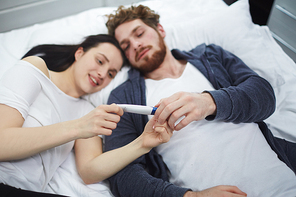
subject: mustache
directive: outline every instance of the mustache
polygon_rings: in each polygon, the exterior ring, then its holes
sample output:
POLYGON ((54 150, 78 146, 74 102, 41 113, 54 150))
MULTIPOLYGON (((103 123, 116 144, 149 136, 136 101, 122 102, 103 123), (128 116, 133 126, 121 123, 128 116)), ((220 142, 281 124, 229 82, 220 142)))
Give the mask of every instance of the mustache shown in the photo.
POLYGON ((143 51, 147 49, 151 49, 152 47, 153 46, 149 45, 145 47, 142 47, 138 50, 136 51, 135 60, 136 61, 140 60, 139 59, 139 56, 143 51))

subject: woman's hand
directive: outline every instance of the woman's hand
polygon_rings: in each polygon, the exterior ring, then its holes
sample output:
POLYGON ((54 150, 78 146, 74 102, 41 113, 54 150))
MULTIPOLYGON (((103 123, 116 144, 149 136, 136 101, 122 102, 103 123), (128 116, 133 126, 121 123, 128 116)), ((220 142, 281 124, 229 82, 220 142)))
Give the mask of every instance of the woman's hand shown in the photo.
POLYGON ((159 122, 161 124, 167 121, 170 127, 176 129, 174 130, 179 130, 183 128, 193 121, 197 121, 203 119, 209 115, 212 115, 216 113, 216 105, 212 97, 209 93, 196 93, 178 92, 167 98, 161 99, 159 103, 155 106, 159 108, 157 109, 155 115, 159 122), (182 117, 185 117, 178 123, 175 127, 175 123, 182 117))
POLYGON ((82 139, 76 140, 75 147, 75 151, 77 166, 79 173, 83 180, 86 184, 90 184, 98 182, 104 180, 109 177, 113 175, 122 169, 136 159, 141 156, 149 152, 152 148, 168 141, 172 135, 173 129, 170 128, 166 122, 162 125, 157 123, 154 116, 146 125, 143 133, 139 137, 135 139, 131 142, 124 146, 113 150, 102 153, 102 147, 99 146, 100 143, 97 138, 82 139))
POLYGON ((114 130, 117 126, 117 124, 120 120, 120 116, 124 115, 123 114, 123 110, 115 104, 110 104, 112 105, 101 105, 96 108, 86 115, 82 117, 79 119, 72 121, 74 129, 77 133, 78 139, 81 138, 87 138, 99 135, 111 135, 113 129, 114 130))
POLYGON ((154 115, 149 122, 146 124, 144 131, 141 136, 143 139, 143 147, 146 148, 150 149, 159 145, 163 143, 165 143, 169 141, 173 133, 173 129, 170 127, 169 126, 166 121, 162 124, 159 124, 156 119, 154 115))

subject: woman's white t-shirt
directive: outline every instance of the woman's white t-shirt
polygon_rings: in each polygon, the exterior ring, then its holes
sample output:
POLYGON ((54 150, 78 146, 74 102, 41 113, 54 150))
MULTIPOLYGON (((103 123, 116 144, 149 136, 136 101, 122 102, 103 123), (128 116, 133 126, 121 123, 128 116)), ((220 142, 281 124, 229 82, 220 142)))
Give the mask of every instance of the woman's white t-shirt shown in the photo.
MULTIPOLYGON (((24 122, 23 127, 36 127, 49 125, 79 118, 95 108, 90 103, 83 99, 71 97, 62 92, 48 77, 33 65, 25 61, 19 61, 16 65, 6 72, 0 80, 0 103, 7 105, 18 110, 24 118, 24 122)), ((56 171, 68 156, 74 145, 74 141, 62 145, 48 150, 25 159, 7 162, 0 162, 0 182, 9 185, 24 189, 36 191, 47 191, 48 184, 56 171)))

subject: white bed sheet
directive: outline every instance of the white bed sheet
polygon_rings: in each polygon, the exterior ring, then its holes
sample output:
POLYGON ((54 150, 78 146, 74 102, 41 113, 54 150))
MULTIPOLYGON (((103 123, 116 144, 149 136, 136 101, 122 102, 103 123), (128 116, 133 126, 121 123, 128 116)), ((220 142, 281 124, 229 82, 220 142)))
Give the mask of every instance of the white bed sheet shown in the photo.
MULTIPOLYGON (((268 80, 274 88, 277 100, 275 113, 265 121, 275 135, 296 142, 296 88, 294 87, 296 83, 296 66, 292 59, 287 56, 272 37, 268 27, 255 25, 252 22, 249 12, 248 0, 240 0, 228 7, 222 0, 187 0, 185 4, 183 0, 157 0, 153 1, 144 1, 139 3, 149 6, 161 15, 160 22, 167 32, 166 41, 170 48, 176 48, 188 50, 204 42, 208 44, 213 43, 219 45, 233 53, 242 59, 245 63, 259 74, 268 80)), ((105 14, 109 14, 117 8, 115 7, 102 7, 85 11, 81 13, 42 24, 38 24, 28 27, 0 34, 0 77, 24 55, 27 50, 38 44, 52 43, 61 44, 68 44, 80 42, 86 36, 91 34, 108 33, 105 25, 106 19, 105 14)), ((67 194, 69 185, 77 184, 84 188, 84 185, 76 174, 72 180, 69 178, 67 183, 63 183, 62 177, 56 176, 52 190, 67 194)), ((114 84, 110 84, 106 89, 107 94, 111 90, 114 84)), ((64 163, 74 162, 73 156, 69 156, 68 160, 64 163)), ((79 196, 79 192, 75 191, 71 196, 79 196)), ((97 193, 102 192, 99 189, 97 193)), ((86 196, 85 191, 83 196, 86 196)))

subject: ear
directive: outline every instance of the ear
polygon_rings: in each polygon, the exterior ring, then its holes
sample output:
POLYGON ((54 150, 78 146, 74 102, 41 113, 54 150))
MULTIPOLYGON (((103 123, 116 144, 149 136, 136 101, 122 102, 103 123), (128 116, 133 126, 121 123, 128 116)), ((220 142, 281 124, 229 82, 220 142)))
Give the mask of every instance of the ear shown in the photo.
POLYGON ((75 59, 76 61, 80 59, 83 54, 84 54, 83 47, 79 47, 75 53, 75 59))
POLYGON ((166 33, 162 25, 158 23, 157 25, 157 29, 160 34, 164 39, 166 35, 166 33))

